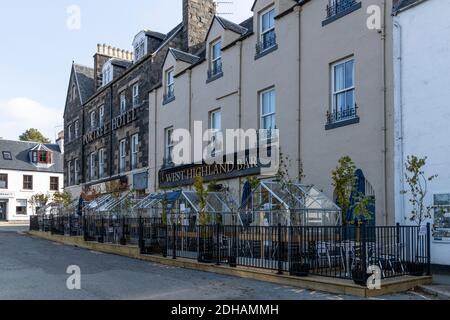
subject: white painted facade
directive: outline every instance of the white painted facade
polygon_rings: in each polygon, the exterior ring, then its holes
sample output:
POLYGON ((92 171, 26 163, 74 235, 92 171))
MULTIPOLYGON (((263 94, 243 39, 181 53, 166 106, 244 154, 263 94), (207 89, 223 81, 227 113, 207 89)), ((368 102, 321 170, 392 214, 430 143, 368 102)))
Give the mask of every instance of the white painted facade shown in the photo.
MULTIPOLYGON (((428 185, 427 205, 433 205, 435 195, 444 194, 450 194, 450 52, 450 20, 447 15, 450 10, 450 0, 429 0, 420 2, 415 5, 400 12, 394 18, 394 57, 395 91, 395 193, 396 219, 398 223, 406 224, 411 211, 408 195, 401 195, 401 190, 407 189, 404 179, 404 164, 408 155, 415 155, 421 157, 428 156, 425 172, 427 176, 435 174, 440 176, 428 185)), ((431 252, 433 264, 450 265, 450 237, 443 236, 447 232, 433 229, 431 252)), ((432 226, 437 222, 437 212, 433 211, 432 226)), ((450 213, 445 219, 450 227, 450 213)), ((449 228, 446 236, 450 234, 449 228)))
POLYGON ((25 171, 6 170, 0 169, 0 174, 8 174, 8 189, 0 189, 0 202, 6 203, 6 221, 28 221, 30 216, 34 214, 34 208, 30 204, 31 197, 36 194, 49 194, 53 196, 54 192, 50 191, 50 177, 59 177, 59 191, 62 192, 63 182, 63 174, 58 173, 25 171), (29 175, 33 176, 33 190, 23 190, 23 175, 29 175), (27 202, 26 214, 17 214, 17 206, 21 204, 25 199, 27 202))

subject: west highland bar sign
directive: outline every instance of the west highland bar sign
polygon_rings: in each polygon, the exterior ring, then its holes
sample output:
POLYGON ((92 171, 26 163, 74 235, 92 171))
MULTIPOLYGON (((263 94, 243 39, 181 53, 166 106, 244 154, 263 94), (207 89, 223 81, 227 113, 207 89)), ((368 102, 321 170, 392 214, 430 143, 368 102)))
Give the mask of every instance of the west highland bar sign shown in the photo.
POLYGON ((257 161, 238 161, 216 164, 218 163, 210 164, 193 164, 159 170, 159 186, 163 188, 170 188, 188 185, 192 185, 197 177, 202 177, 206 183, 207 182, 217 180, 224 180, 247 176, 256 175, 261 174, 261 167, 257 161))
POLYGON ((83 140, 83 144, 87 144, 91 143, 96 140, 129 124, 137 120, 137 116, 138 108, 133 108, 133 109, 121 115, 114 118, 111 122, 104 125, 84 135, 83 140))

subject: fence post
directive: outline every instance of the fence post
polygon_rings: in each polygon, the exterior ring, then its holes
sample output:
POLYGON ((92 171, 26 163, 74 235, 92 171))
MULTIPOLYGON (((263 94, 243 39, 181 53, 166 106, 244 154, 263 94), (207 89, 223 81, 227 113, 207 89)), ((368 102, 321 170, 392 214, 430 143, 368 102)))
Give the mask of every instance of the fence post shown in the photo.
POLYGON ((427 223, 427 235, 426 239, 427 243, 426 242, 427 254, 427 275, 430 276, 431 274, 431 224, 429 223, 427 223))
POLYGON ((237 267, 238 249, 238 228, 237 224, 235 224, 233 230, 232 246, 230 251, 232 256, 229 258, 230 262, 229 260, 230 267, 237 267))
POLYGON ((220 265, 220 225, 218 222, 216 225, 216 233, 217 231, 216 239, 217 243, 216 244, 216 265, 220 265))
POLYGON ((282 263, 281 258, 282 240, 282 235, 281 233, 282 227, 280 222, 278 225, 278 248, 277 252, 278 266, 278 270, 277 274, 282 275, 283 273, 282 263))
POLYGON ((126 239, 125 235, 126 225, 125 217, 122 217, 122 237, 120 241, 121 243, 119 244, 123 245, 126 245, 126 239))
MULTIPOLYGON (((366 240, 367 242, 366 236, 367 232, 366 228, 367 226, 364 222, 361 226, 361 256, 362 270, 362 274, 365 275, 367 274, 367 256, 366 252, 367 246, 366 240)), ((365 280, 366 278, 367 277, 362 278, 365 280)))
POLYGON ((176 225, 177 224, 173 223, 173 259, 176 259, 176 225))
POLYGON ((83 233, 84 241, 87 241, 86 223, 86 216, 83 215, 82 228, 83 233))
POLYGON ((142 217, 140 216, 138 221, 139 225, 139 243, 140 253, 143 254, 144 252, 144 235, 143 237, 144 232, 143 221, 142 217))

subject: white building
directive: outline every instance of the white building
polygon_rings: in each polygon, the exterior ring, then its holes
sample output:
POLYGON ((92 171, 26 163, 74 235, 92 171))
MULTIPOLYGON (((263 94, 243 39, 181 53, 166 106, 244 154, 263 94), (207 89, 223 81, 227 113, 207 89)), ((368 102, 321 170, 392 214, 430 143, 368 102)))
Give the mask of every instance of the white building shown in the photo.
POLYGON ((50 196, 56 192, 61 192, 63 185, 63 157, 60 147, 61 144, 43 144, 32 142, 26 142, 3 140, 0 139, 0 221, 8 221, 12 222, 23 221, 29 221, 29 216, 35 213, 36 209, 29 201, 36 194, 49 194, 50 196))
POLYGON ((401 191, 406 189, 404 164, 409 154, 428 158, 425 170, 426 175, 439 174, 438 178, 429 184, 426 204, 438 206, 433 210, 433 218, 431 222, 433 229, 431 249, 432 253, 432 264, 450 265, 450 100, 450 20, 447 15, 450 10, 450 0, 399 0, 394 20, 395 108, 396 146, 395 150, 396 186, 396 221, 404 224, 411 211, 408 195, 401 195, 401 191))

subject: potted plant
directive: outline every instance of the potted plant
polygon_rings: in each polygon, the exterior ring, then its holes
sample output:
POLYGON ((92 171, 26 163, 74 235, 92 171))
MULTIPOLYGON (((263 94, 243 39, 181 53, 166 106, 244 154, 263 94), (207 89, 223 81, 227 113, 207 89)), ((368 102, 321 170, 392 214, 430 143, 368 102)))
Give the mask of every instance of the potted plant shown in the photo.
POLYGON ((309 252, 302 252, 298 254, 299 255, 292 257, 294 258, 290 270, 290 274, 294 276, 304 277, 308 276, 310 272, 311 266, 309 262, 309 256, 310 256, 309 252))
POLYGON ((365 286, 367 285, 367 281, 369 277, 369 275, 367 272, 367 270, 363 270, 362 266, 359 264, 358 263, 352 271, 352 278, 355 284, 363 286, 365 286))

